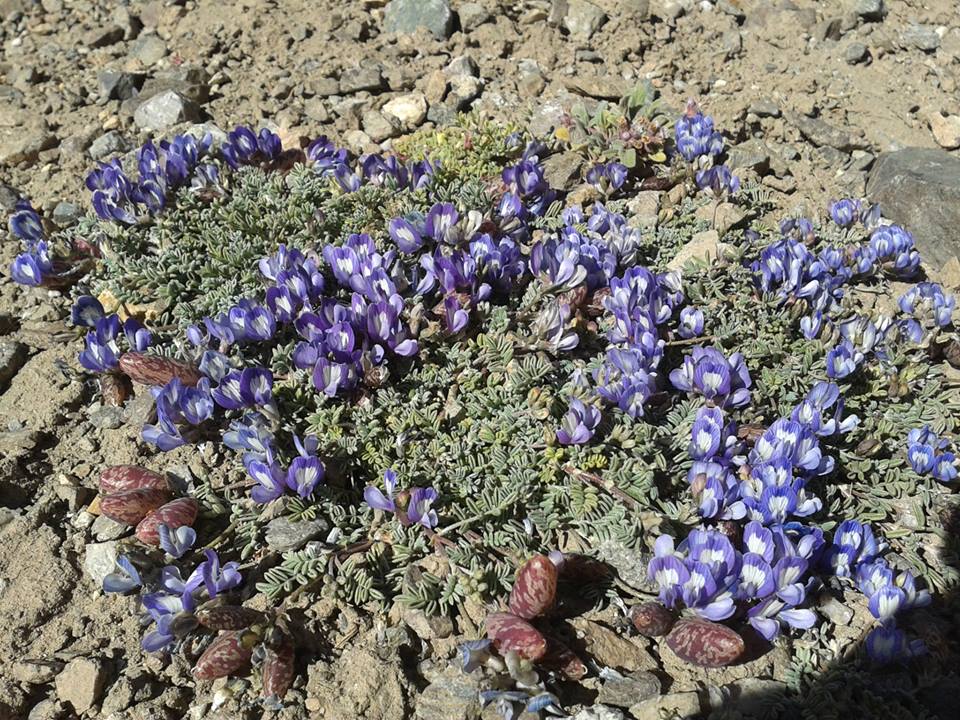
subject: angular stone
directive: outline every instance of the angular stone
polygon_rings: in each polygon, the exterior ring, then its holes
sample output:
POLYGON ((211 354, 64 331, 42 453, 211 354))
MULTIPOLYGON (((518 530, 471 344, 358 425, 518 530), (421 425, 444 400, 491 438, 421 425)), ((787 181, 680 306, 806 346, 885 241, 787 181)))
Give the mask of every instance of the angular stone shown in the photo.
POLYGON ((571 625, 578 631, 578 636, 582 636, 583 644, 586 654, 602 665, 626 672, 656 670, 657 663, 647 650, 637 644, 633 640, 623 636, 602 624, 579 617, 570 621, 571 625))
POLYGON ((134 42, 129 53, 144 65, 149 67, 160 61, 167 53, 167 47, 165 42, 157 35, 151 33, 142 35, 134 42))
POLYGON ((854 12, 860 17, 867 21, 874 22, 882 21, 885 10, 883 0, 856 0, 854 7, 854 12))
POLYGON ((924 52, 934 52, 940 45, 941 39, 935 28, 926 25, 910 24, 901 32, 901 39, 904 44, 908 46, 912 46, 924 52))
POLYGON ((577 94, 599 99, 618 100, 628 92, 630 83, 616 75, 609 74, 600 76, 585 76, 564 78, 563 83, 570 91, 577 94))
POLYGON ((701 712, 701 705, 698 693, 694 692, 679 692, 651 698, 630 707, 629 711, 632 717, 638 720, 658 720, 665 715, 672 717, 689 718, 698 716, 701 712))
POLYGON ((491 16, 488 10, 478 3, 472 2, 462 3, 458 8, 458 15, 463 32, 469 32, 483 24, 489 20, 491 16))
POLYGON ((944 116, 938 112, 934 112, 930 114, 929 120, 932 133, 937 143, 945 149, 955 149, 960 147, 960 116, 954 115, 944 116))
POLYGON ((209 99, 209 93, 210 75, 202 66, 183 64, 158 73, 153 77, 148 78, 143 84, 139 95, 140 99, 144 101, 167 90, 174 90, 184 97, 198 104, 203 104, 209 99))
POLYGON ((604 682, 597 697, 598 702, 619 707, 628 708, 647 699, 660 695, 661 684, 657 676, 649 672, 637 672, 625 677, 611 678, 604 682))
POLYGON ((563 20, 564 26, 571 35, 584 39, 588 39, 600 29, 607 19, 606 13, 599 7, 588 0, 569 0, 567 12, 563 20))
POLYGON ((42 118, 34 118, 17 127, 0 127, 0 165, 7 165, 11 166, 24 162, 30 162, 35 161, 41 152, 57 145, 57 139, 49 130, 46 120, 42 118))
POLYGON ((869 58, 869 49, 862 43, 858 42, 854 42, 849 44, 844 52, 844 58, 847 63, 851 65, 855 65, 865 61, 869 58))
POLYGON ((427 686, 417 700, 414 720, 475 720, 480 717, 479 690, 480 673, 465 674, 457 668, 448 668, 427 686))
POLYGON ((618 709, 599 704, 580 710, 571 720, 624 720, 625 717, 623 712, 618 709))
MULTIPOLYGON (((93 535, 98 541, 105 542, 119 539, 129 533, 129 527, 123 524, 117 522, 103 515, 99 515, 93 522, 91 528, 93 535)), ((111 568, 108 572, 112 572, 111 568)))
POLYGON ((450 89, 445 102, 459 112, 467 110, 472 102, 482 91, 482 82, 479 78, 468 75, 458 75, 450 78, 450 89))
POLYGON ((438 40, 443 40, 449 37, 453 31, 454 21, 454 15, 447 0, 392 0, 385 9, 383 25, 384 32, 410 34, 422 27, 426 29, 438 40))
POLYGON ((83 211, 77 205, 64 201, 60 201, 55 207, 52 214, 52 219, 57 226, 62 228, 71 225, 82 215, 83 211))
POLYGON ((88 543, 85 549, 84 568, 87 575, 98 589, 102 587, 104 578, 116 570, 116 562, 118 555, 118 543, 113 541, 98 543, 88 543))
POLYGON ((339 80, 339 91, 344 94, 351 94, 363 91, 379 91, 383 85, 382 71, 379 65, 361 65, 345 69, 339 80))
POLYGON ((99 699, 103 691, 107 678, 107 668, 101 660, 80 657, 70 661, 56 679, 57 696, 62 701, 71 705, 77 714, 82 714, 91 708, 99 699))
POLYGON ((149 131, 162 131, 182 122, 196 122, 199 118, 199 107, 193 102, 174 90, 168 90, 152 97, 138 107, 134 115, 134 121, 138 128, 149 131))
POLYGON ((115 25, 108 25, 94 28, 88 32, 83 36, 83 42, 86 47, 95 48, 106 47, 115 44, 124 38, 124 31, 122 27, 115 25))
POLYGON ((26 362, 27 356, 27 350, 26 346, 18 342, 3 338, 0 342, 0 389, 4 388, 7 384, 26 362))
POLYGON ((584 161, 581 154, 573 152, 565 152, 552 155, 545 159, 543 163, 545 178, 548 182, 550 187, 560 189, 567 189, 571 188, 580 181, 584 161))
POLYGON ((866 193, 869 200, 880 203, 883 216, 901 225, 911 232, 923 259, 934 268, 941 267, 953 258, 960 256, 960 238, 955 231, 960 225, 960 159, 942 150, 922 148, 907 148, 894 152, 881 154, 868 177, 866 193))
POLYGON ((403 126, 408 129, 412 129, 418 126, 426 119, 428 107, 423 93, 415 92, 393 98, 382 107, 383 114, 394 118, 403 126))
POLYGON ((869 145, 863 140, 855 138, 851 133, 835 127, 818 118, 811 118, 801 114, 789 112, 785 116, 811 143, 819 147, 827 146, 846 152, 858 149, 868 149, 869 145))
POLYGON ((668 270, 675 271, 680 271, 688 262, 693 260, 711 262, 717 258, 721 249, 720 236, 716 230, 708 230, 696 234, 679 250, 677 254, 667 265, 668 270))
POLYGON ((120 155, 130 150, 132 146, 120 132, 114 130, 103 134, 92 142, 87 152, 93 160, 101 160, 113 155, 120 155))
POLYGON ((392 117, 387 117, 379 111, 373 110, 367 110, 362 117, 362 124, 363 130, 374 142, 379 143, 389 138, 395 137, 400 134, 400 127, 398 122, 392 117))
POLYGON ((328 523, 322 520, 291 522, 287 517, 278 517, 268 523, 265 535, 266 543, 271 550, 282 552, 297 550, 311 540, 316 538, 330 529, 328 523))
POLYGON ((770 152, 766 143, 759 139, 750 139, 731 148, 728 152, 728 165, 733 169, 744 168, 753 170, 762 176, 769 170, 770 162, 770 152))
POLYGON ((657 227, 659 219, 660 203, 660 192, 651 190, 639 192, 627 202, 627 207, 630 225, 643 229, 653 230, 657 227))
POLYGON ((143 76, 139 74, 114 71, 103 71, 98 74, 98 83, 101 101, 113 99, 126 100, 133 96, 143 83, 143 76))

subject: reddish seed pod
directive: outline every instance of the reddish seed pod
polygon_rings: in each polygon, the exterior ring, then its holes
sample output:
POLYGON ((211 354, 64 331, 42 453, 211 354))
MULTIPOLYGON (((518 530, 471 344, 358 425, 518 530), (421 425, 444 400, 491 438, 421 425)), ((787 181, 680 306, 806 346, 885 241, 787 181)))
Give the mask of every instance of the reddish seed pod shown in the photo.
POLYGON ((542 614, 553 606, 556 594, 558 573, 556 566, 547 556, 537 554, 533 556, 521 566, 509 598, 509 607, 511 612, 520 618, 531 619, 542 614))
POLYGON ((100 503, 100 513, 105 516, 119 523, 130 525, 137 525, 152 511, 160 507, 170 499, 170 494, 168 490, 156 488, 136 488, 128 490, 124 490, 102 497, 100 503))
POLYGON ((630 611, 629 616, 632 623, 639 633, 648 637, 659 637, 667 634, 673 626, 675 619, 672 613, 659 602, 647 602, 634 606, 630 611))
POLYGON ((165 477, 155 472, 134 465, 120 465, 105 468, 100 475, 99 487, 102 494, 107 495, 127 490, 143 488, 153 488, 165 490, 169 490, 169 485, 165 477))
POLYGON ((578 681, 585 677, 588 671, 586 666, 580 658, 566 645, 554 639, 549 639, 547 652, 539 662, 542 667, 559 672, 565 678, 572 681, 578 681))
POLYGON ((105 405, 122 407, 132 392, 132 387, 129 379, 125 376, 112 373, 101 376, 100 382, 100 389, 105 405))
POLYGON ((265 618, 263 614, 256 610, 240 606, 211 606, 197 611, 196 616, 200 624, 208 628, 216 630, 240 630, 246 628, 255 623, 262 622, 265 618))
POLYGON ((283 634, 279 642, 268 646, 265 656, 262 672, 262 694, 264 698, 275 697, 282 700, 293 683, 294 675, 295 650, 293 641, 288 635, 283 634))
POLYGON ((220 634, 211 644, 197 661, 192 671, 194 678, 198 680, 212 680, 232 674, 244 667, 250 660, 253 648, 256 643, 256 638, 255 634, 238 631, 231 631, 220 634))
POLYGON ((703 667, 722 667, 731 664, 743 653, 745 645, 741 636, 728 627, 709 621, 698 619, 680 619, 666 638, 666 644, 681 660, 703 667))
POLYGON ((525 620, 509 613, 493 613, 487 616, 485 623, 488 638, 492 641, 495 648, 503 654, 512 650, 522 657, 532 661, 540 659, 546 653, 546 639, 538 630, 525 620))
POLYGON ((198 383, 202 376, 198 369, 190 365, 171 359, 139 352, 129 352, 122 355, 119 360, 119 369, 134 381, 143 385, 158 386, 164 385, 174 378, 179 378, 184 385, 194 386, 198 383))
POLYGON ((182 526, 192 526, 198 513, 199 508, 195 499, 187 497, 174 500, 160 507, 149 514, 137 525, 136 536, 140 541, 148 545, 159 546, 159 533, 158 528, 160 524, 165 524, 172 530, 182 526))

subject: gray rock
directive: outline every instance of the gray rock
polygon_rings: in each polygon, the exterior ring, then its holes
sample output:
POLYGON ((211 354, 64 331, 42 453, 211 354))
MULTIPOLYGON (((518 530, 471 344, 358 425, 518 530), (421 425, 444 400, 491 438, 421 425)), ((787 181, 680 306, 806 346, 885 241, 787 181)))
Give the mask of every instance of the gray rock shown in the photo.
POLYGON ((761 176, 769 171, 770 161, 770 152, 768 146, 761 139, 750 139, 731 148, 728 152, 728 165, 733 169, 744 168, 753 170, 761 176))
POLYGON ((626 203, 629 214, 629 225, 642 229, 655 230, 659 222, 660 200, 660 191, 640 191, 626 203))
POLYGON ((97 588, 102 588, 104 578, 116 570, 116 562, 118 555, 118 543, 114 541, 86 544, 84 560, 84 569, 87 575, 97 588))
POLYGON ((199 118, 199 108, 195 103, 174 90, 168 90, 152 97, 138 107, 134 115, 134 121, 138 128, 149 131, 162 131, 183 122, 196 122, 199 118))
POLYGON ((856 138, 850 133, 835 127, 818 118, 811 118, 801 114, 788 112, 785 117, 800 131, 803 136, 813 144, 819 147, 827 146, 846 152, 858 149, 868 149, 868 144, 864 140, 856 138))
POLYGON ((427 640, 440 639, 450 637, 454 631, 453 621, 447 615, 429 615, 421 610, 408 608, 403 611, 402 619, 420 639, 427 640))
POLYGON ((880 203, 884 217, 903 226, 912 233, 923 258, 934 267, 941 267, 952 258, 960 256, 960 238, 955 231, 960 225, 960 159, 942 150, 921 148, 906 148, 894 152, 881 154, 869 175, 866 190, 867 196, 871 201, 880 203))
POLYGON ((855 614, 853 609, 849 606, 829 593, 826 593, 824 598, 822 598, 817 608, 822 614, 834 624, 840 626, 848 626, 855 614))
POLYGON ((83 36, 83 42, 85 46, 93 48, 107 47, 116 43, 123 39, 124 35, 124 29, 117 25, 105 25, 92 29, 83 36))
POLYGON ((785 694, 788 686, 784 683, 777 680, 748 677, 730 684, 728 688, 730 692, 730 706, 734 708, 745 717, 761 717, 768 713, 770 707, 775 706, 776 698, 785 694))
POLYGON ((151 33, 142 35, 134 42, 130 50, 130 54, 145 66, 152 66, 161 60, 167 53, 167 48, 166 44, 160 37, 151 33))
POLYGON ((657 676, 649 672, 636 672, 626 677, 607 679, 602 685, 597 698, 598 702, 619 707, 628 708, 647 699, 660 695, 661 684, 657 676))
POLYGON ((63 228, 74 224, 84 212, 77 205, 64 201, 60 201, 55 207, 52 214, 52 219, 57 226, 63 228))
POLYGON ((926 25, 910 24, 902 31, 901 36, 902 41, 905 45, 915 47, 920 50, 926 52, 934 52, 940 45, 941 39, 935 28, 926 25))
POLYGON ((843 23, 842 18, 836 17, 829 17, 816 24, 813 30, 812 35, 817 41, 822 42, 826 40, 839 40, 842 36, 843 23))
POLYGON ((579 153, 569 152, 553 154, 543 161, 545 177, 550 187, 560 189, 570 189, 580 181, 584 162, 583 158, 579 153))
POLYGON ((466 674, 457 668, 449 667, 426 687, 416 702, 415 720, 476 720, 480 717, 481 709, 479 703, 479 688, 480 672, 466 674))
POLYGON ((874 22, 882 21, 885 10, 883 0, 856 0, 854 7, 854 12, 860 17, 867 21, 874 22))
POLYGON ((139 74, 115 71, 103 71, 98 74, 98 83, 101 103, 111 99, 126 100, 133 96, 143 84, 143 76, 139 74))
POLYGON ((423 94, 419 92, 415 92, 398 96, 387 102, 382 109, 383 113, 396 119, 402 127, 409 130, 417 127, 426 119, 428 107, 426 100, 423 94))
POLYGON ((869 50, 865 44, 858 42, 853 42, 849 44, 844 52, 844 58, 847 63, 851 65, 856 65, 869 59, 869 50))
POLYGON ((95 427, 102 429, 115 429, 121 427, 124 417, 124 410, 120 407, 107 405, 103 405, 91 412, 89 417, 91 424, 95 427))
POLYGON ((569 0, 567 12, 563 21, 564 26, 571 35, 584 39, 588 39, 600 29, 607 19, 607 15, 601 8, 586 0, 569 0))
POLYGON ((611 708, 601 704, 582 709, 571 720, 624 720, 625 716, 623 712, 615 708, 611 708))
POLYGON ((34 705, 27 716, 27 720, 59 720, 64 717, 65 710, 59 702, 49 699, 44 699, 34 705))
POLYGON ((457 12, 463 32, 469 32, 475 29, 489 20, 491 16, 488 10, 478 3, 468 2, 460 5, 457 12))
POLYGON ((449 77, 462 76, 462 75, 475 77, 479 77, 479 69, 475 61, 470 55, 465 54, 456 57, 451 60, 444 69, 444 73, 449 77))
MULTIPOLYGON (((123 537, 130 532, 130 527, 99 514, 92 524, 91 531, 95 539, 101 542, 109 542, 123 537)), ((112 569, 106 573, 112 572, 112 569)))
POLYGON ((4 183, 0 182, 0 208, 6 212, 9 212, 13 210, 20 196, 19 192, 12 187, 4 183))
POLYGON ((70 661, 56 679, 56 685, 57 695, 60 700, 71 705, 77 714, 82 714, 91 708, 99 699, 103 691, 107 678, 107 667, 101 660, 79 657, 70 661))
POLYGON ((344 94, 351 94, 363 91, 377 91, 383 88, 382 71, 380 65, 360 65, 348 68, 342 73, 339 83, 339 91, 344 94))
POLYGON ((322 520, 291 522, 287 517, 279 517, 269 522, 265 533, 266 543, 270 549, 279 552, 285 552, 295 550, 329 530, 329 524, 322 520))
POLYGON ((426 28, 437 40, 443 40, 449 37, 453 31, 454 21, 454 15, 447 0, 392 0, 385 9, 383 25, 384 32, 409 34, 413 33, 419 28, 426 28))
POLYGON ((473 101, 482 92, 482 82, 479 78, 467 75, 458 75, 450 78, 449 85, 449 91, 445 102, 455 110, 459 112, 467 111, 473 101))
POLYGON ((11 674, 17 681, 32 685, 42 685, 52 681, 57 674, 63 669, 64 663, 56 661, 34 660, 24 660, 15 663, 12 668, 11 674))
POLYGON ((101 160, 113 155, 120 155, 132 149, 132 145, 119 131, 113 130, 102 135, 93 141, 88 149, 88 153, 93 160, 101 160))
POLYGON ((702 710, 698 692, 678 692, 650 698, 633 706, 629 710, 631 716, 637 720, 659 720, 664 716, 673 717, 688 718, 699 716, 702 710))
POLYGON ((40 433, 36 430, 28 428, 12 430, 0 432, 0 453, 9 457, 14 457, 29 453, 35 448, 40 438, 40 433))
POLYGON ((392 117, 389 117, 378 111, 370 109, 363 113, 361 122, 364 131, 374 142, 379 143, 389 138, 398 136, 401 132, 400 123, 392 117))
POLYGON ((767 99, 758 99, 749 106, 748 111, 760 117, 779 117, 781 113, 779 106, 771 100, 767 99))
POLYGON ((337 95, 340 91, 340 83, 334 77, 325 77, 308 80, 305 84, 305 90, 310 94, 321 97, 328 97, 333 95, 337 95))
POLYGON ((23 366, 27 358, 27 349, 25 345, 10 339, 0 339, 0 389, 4 388, 6 385, 23 366))
POLYGON ((930 113, 929 120, 932 134, 938 145, 946 149, 955 149, 960 147, 960 116, 956 115, 943 116, 940 112, 930 113))
POLYGON ((0 128, 0 166, 7 165, 12 166, 24 162, 31 162, 36 160, 40 152, 56 146, 58 140, 49 130, 46 120, 37 118, 18 127, 6 127, 0 128))
POLYGON ((181 65, 158 73, 144 82, 139 94, 141 101, 148 99, 167 90, 173 90, 197 104, 204 104, 209 98, 210 76, 204 68, 196 65, 181 65))

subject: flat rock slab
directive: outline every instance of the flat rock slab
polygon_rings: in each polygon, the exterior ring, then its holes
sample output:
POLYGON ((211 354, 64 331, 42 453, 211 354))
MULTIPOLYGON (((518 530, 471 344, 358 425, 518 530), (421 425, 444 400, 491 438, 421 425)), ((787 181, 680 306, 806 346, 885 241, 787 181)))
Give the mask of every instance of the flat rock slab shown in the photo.
POLYGON ((939 269, 952 258, 960 256, 960 236, 956 233, 960 223, 960 159, 941 150, 924 148, 908 148, 880 155, 868 179, 866 190, 868 199, 880 204, 883 216, 901 225, 912 233, 923 260, 939 269))

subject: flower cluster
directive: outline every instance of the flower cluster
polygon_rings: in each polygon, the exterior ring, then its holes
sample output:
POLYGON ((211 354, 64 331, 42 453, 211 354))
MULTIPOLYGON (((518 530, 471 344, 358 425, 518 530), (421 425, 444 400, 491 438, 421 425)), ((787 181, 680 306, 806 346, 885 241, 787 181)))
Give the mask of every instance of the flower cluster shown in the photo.
POLYGON ((695 101, 689 100, 684 113, 677 121, 675 127, 675 142, 678 153, 689 163, 696 164, 704 159, 711 159, 723 153, 725 143, 722 135, 715 129, 713 118, 702 113, 695 101))
POLYGON ((436 528, 438 521, 438 516, 432 506, 438 497, 437 491, 431 487, 424 488, 414 487, 396 494, 398 478, 393 470, 388 469, 384 474, 384 488, 386 493, 373 486, 368 486, 364 492, 364 498, 368 506, 375 510, 396 514, 402 525, 419 524, 428 529, 436 528))
POLYGON ((902 322, 913 323, 923 327, 945 328, 952 324, 952 316, 957 303, 955 297, 944 293, 943 289, 939 284, 930 282, 921 282, 908 289, 899 299, 898 304, 899 308, 904 314, 912 317, 902 322))
POLYGON ((625 184, 628 174, 628 168, 619 162, 613 161, 611 162, 597 164, 590 168, 586 175, 586 181, 592 185, 600 192, 612 192, 618 190, 625 184))
POLYGON ((21 285, 38 286, 44 283, 45 279, 55 271, 50 255, 50 250, 39 214, 27 200, 19 200, 16 204, 15 209, 8 222, 11 233, 22 242, 25 252, 18 255, 11 265, 10 274, 13 280, 21 285))
POLYGON ((190 135, 177 135, 169 141, 161 141, 157 146, 150 140, 137 151, 139 177, 133 180, 124 170, 120 158, 102 163, 86 177, 86 186, 93 194, 92 203, 95 211, 102 220, 115 221, 130 225, 135 224, 143 211, 150 215, 156 215, 164 209, 172 192, 188 184, 196 186, 220 185, 216 165, 200 163, 212 145, 212 136, 208 134, 199 140, 190 135))
POLYGON ((266 128, 261 129, 256 135, 249 127, 239 126, 227 135, 227 141, 222 144, 220 151, 224 160, 231 168, 236 169, 243 165, 252 165, 270 162, 276 159, 283 151, 281 139, 277 134, 266 128))
POLYGON ((907 448, 907 458, 914 471, 920 475, 930 474, 937 480, 945 483, 950 482, 958 476, 955 453, 946 450, 948 443, 933 433, 929 426, 912 429, 908 435, 907 448))
POLYGON ((593 437, 595 430, 601 419, 601 412, 595 407, 586 403, 575 397, 571 397, 569 409, 562 418, 561 425, 556 434, 557 440, 563 445, 579 445, 586 444, 593 437))
POLYGON ((325 477, 325 468, 316 455, 318 443, 316 437, 310 436, 302 444, 299 438, 294 438, 299 455, 291 461, 288 468, 284 469, 276 459, 269 443, 265 444, 262 455, 247 454, 244 461, 248 474, 256 483, 250 495, 257 503, 266 503, 277 499, 288 490, 294 492, 301 498, 308 498, 325 477))
MULTIPOLYGON (((215 550, 205 549, 205 558, 184 581, 179 567, 170 565, 163 568, 154 590, 141 592, 141 603, 146 611, 145 624, 156 624, 144 637, 141 646, 148 652, 160 652, 168 649, 195 629, 199 625, 194 613, 202 602, 212 599, 239 586, 242 581, 238 563, 230 562, 222 564, 215 550)), ((112 593, 125 593, 144 585, 139 572, 126 556, 120 556, 117 561, 117 570, 104 578, 103 592, 112 593)))
POLYGON ((670 372, 670 381, 677 390, 702 395, 710 404, 718 407, 733 408, 741 407, 749 403, 750 397, 751 378, 741 353, 734 353, 728 357, 716 348, 694 347, 690 354, 684 357, 682 366, 670 372))
POLYGON ((101 303, 93 296, 80 296, 71 309, 71 319, 74 326, 91 328, 85 339, 85 349, 78 355, 81 365, 92 372, 107 373, 117 369, 121 352, 118 343, 121 333, 125 340, 129 350, 139 352, 147 349, 152 341, 151 333, 134 318, 129 318, 122 323, 116 314, 107 315, 101 303))

